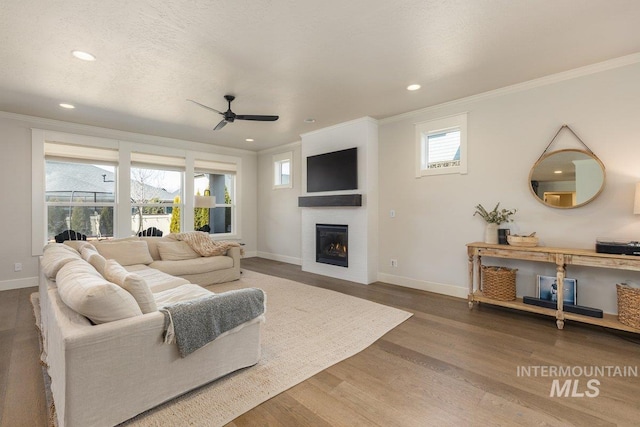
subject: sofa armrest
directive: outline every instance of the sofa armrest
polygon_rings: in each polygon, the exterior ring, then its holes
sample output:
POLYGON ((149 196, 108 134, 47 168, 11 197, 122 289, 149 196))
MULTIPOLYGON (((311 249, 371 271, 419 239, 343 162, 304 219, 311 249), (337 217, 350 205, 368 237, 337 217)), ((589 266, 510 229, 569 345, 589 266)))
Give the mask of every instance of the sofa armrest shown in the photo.
POLYGON ((237 265, 239 269, 241 255, 241 248, 239 247, 234 246, 234 247, 229 248, 226 255, 232 258, 234 267, 234 269, 237 265))

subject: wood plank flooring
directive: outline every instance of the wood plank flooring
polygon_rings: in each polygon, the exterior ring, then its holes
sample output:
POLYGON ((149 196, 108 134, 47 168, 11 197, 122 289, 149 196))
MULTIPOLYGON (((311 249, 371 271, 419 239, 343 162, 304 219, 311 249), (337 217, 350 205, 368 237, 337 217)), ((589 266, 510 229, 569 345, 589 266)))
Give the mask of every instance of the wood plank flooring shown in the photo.
MULTIPOLYGON (((266 402, 234 420, 230 427, 259 426, 530 426, 640 426, 640 377, 598 376, 597 397, 550 397, 553 379, 578 381, 577 394, 587 391, 587 377, 518 376, 518 367, 543 366, 597 367, 608 366, 632 366, 640 373, 640 335, 605 329, 567 321, 564 331, 556 329, 554 319, 483 304, 470 311, 465 300, 379 283, 367 286, 303 272, 298 266, 257 258, 242 259, 243 268, 341 292, 410 311, 415 315, 360 353, 333 366, 266 402)), ((47 413, 38 357, 38 343, 28 296, 35 288, 0 292, 0 426, 46 426, 47 413)))

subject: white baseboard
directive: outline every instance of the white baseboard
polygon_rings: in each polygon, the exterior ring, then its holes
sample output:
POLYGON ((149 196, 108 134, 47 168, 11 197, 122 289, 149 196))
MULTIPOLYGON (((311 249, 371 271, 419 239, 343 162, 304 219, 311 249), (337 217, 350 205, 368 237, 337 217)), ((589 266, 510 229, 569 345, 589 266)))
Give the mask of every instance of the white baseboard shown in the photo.
POLYGON ((294 257, 287 256, 265 252, 258 251, 256 256, 263 258, 286 263, 297 265, 302 265, 302 259, 294 257))
POLYGON ((242 258, 247 258, 254 257, 258 256, 256 251, 245 251, 244 256, 243 254, 242 258))
POLYGON ((4 281, 0 281, 0 291, 25 288, 31 287, 38 286, 38 277, 30 277, 29 278, 17 279, 4 281))
POLYGON ((378 273, 378 281, 395 285, 421 290, 466 299, 468 298, 468 288, 451 285, 418 280, 410 278, 382 273, 378 273))

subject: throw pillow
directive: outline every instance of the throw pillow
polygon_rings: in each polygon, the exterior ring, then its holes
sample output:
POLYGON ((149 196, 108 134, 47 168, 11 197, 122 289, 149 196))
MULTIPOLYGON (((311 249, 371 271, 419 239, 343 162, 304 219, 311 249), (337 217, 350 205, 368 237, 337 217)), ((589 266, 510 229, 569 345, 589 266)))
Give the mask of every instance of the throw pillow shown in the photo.
POLYGON ((99 273, 104 276, 104 274, 106 263, 106 259, 95 250, 95 248, 86 246, 81 248, 81 254, 83 259, 91 264, 97 271, 99 273))
POLYGON ((71 248, 62 244, 56 243, 51 243, 45 246, 41 260, 41 267, 43 272, 48 279, 55 280, 56 276, 61 268, 66 264, 74 260, 81 260, 80 254, 71 248))
POLYGON ((111 259, 106 261, 105 274, 106 279, 118 285, 131 294, 138 304, 143 314, 157 311, 155 300, 145 280, 137 274, 128 272, 125 268, 114 260, 111 259))
POLYGON ((94 245, 100 254, 107 259, 115 259, 120 265, 125 266, 139 264, 150 264, 153 260, 149 252, 146 241, 138 240, 120 240, 116 241, 105 241, 99 242, 94 245))
POLYGON ((65 264, 59 271, 56 278, 60 298, 69 307, 78 313, 88 318, 95 324, 105 323, 136 316, 143 314, 132 295, 117 285, 109 282, 99 274, 92 266, 82 259, 78 259, 65 264))
POLYGON ((173 242, 158 242, 157 246, 161 260, 166 261, 178 261, 198 258, 201 256, 192 249, 188 243, 183 241, 175 241, 173 242))

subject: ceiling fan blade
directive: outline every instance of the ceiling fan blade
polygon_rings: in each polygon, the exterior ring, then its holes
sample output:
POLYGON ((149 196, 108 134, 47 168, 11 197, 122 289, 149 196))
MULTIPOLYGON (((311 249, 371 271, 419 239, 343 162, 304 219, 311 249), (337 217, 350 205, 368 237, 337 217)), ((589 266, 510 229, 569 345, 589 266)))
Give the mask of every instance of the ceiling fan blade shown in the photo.
POLYGON ((190 99, 187 99, 187 101, 191 102, 204 108, 215 112, 222 115, 225 114, 215 109, 200 103, 190 99))
POLYGON ((263 121, 274 121, 278 120, 279 116, 263 115, 237 115, 236 114, 235 119, 240 120, 244 120, 263 121))
POLYGON ((225 120, 221 120, 223 121, 219 122, 213 130, 216 131, 222 129, 227 123, 227 121, 225 120))

